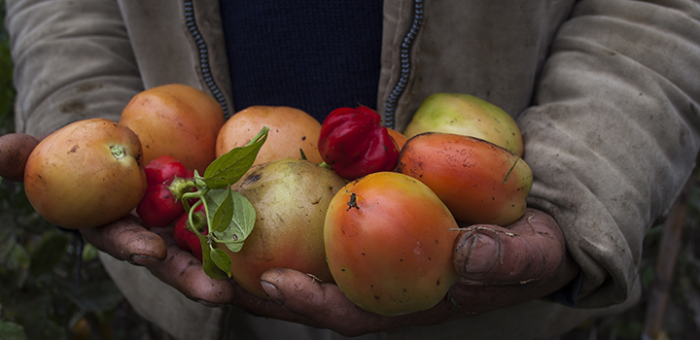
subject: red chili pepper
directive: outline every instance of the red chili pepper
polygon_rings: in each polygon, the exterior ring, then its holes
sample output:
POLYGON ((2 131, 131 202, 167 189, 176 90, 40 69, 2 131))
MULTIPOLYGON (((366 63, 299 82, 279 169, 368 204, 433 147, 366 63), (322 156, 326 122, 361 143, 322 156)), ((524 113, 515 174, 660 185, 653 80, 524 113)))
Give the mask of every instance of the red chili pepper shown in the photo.
POLYGON ((365 106, 360 106, 354 109, 346 107, 334 110, 327 116, 322 125, 318 146, 319 151, 325 163, 329 165, 337 174, 348 180, 353 180, 371 173, 382 171, 391 171, 395 169, 398 160, 399 150, 393 139, 389 135, 387 128, 381 125, 381 117, 377 112, 365 106))
MULTIPOLYGON (((202 252, 201 243, 198 236, 187 226, 188 217, 188 213, 181 214, 176 223, 173 230, 173 236, 178 247, 183 250, 188 251, 194 255, 198 259, 202 262, 202 252)), ((206 235, 208 234, 208 229, 206 228, 205 213, 204 205, 203 204, 196 207, 193 213, 193 221, 197 229, 201 234, 206 235)))
POLYGON ((194 174, 191 170, 187 169, 184 165, 175 158, 168 155, 164 155, 154 159, 145 166, 145 173, 149 187, 152 184, 162 184, 169 185, 175 177, 182 178, 193 178, 194 174))
POLYGON ((157 158, 148 163, 145 167, 145 171, 148 185, 144 196, 136 209, 137 213, 146 227, 167 227, 179 217, 184 212, 184 208, 181 202, 177 201, 175 196, 171 192, 168 187, 173 181, 176 178, 190 179, 194 177, 193 171, 186 169, 185 166, 173 157, 165 155, 157 158))

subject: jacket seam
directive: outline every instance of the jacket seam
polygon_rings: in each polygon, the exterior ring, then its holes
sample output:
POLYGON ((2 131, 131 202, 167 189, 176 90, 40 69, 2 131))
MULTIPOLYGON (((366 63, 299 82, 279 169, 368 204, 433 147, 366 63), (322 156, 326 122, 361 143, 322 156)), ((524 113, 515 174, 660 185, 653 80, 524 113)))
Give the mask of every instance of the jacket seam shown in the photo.
POLYGON ((223 110, 225 118, 230 118, 230 114, 225 97, 216 83, 212 74, 209 61, 209 54, 206 42, 199 30, 195 19, 193 1, 191 0, 186 0, 184 3, 184 10, 185 24, 187 29, 190 33, 193 40, 198 50, 199 63, 201 75, 207 87, 213 96, 221 106, 223 110))
POLYGON ((411 25, 409 29, 402 40, 401 47, 399 51, 399 62, 401 66, 400 75, 395 86, 393 88, 385 103, 385 126, 389 128, 395 128, 395 117, 399 99, 402 95, 408 84, 411 73, 411 55, 410 57, 411 48, 419 32, 423 22, 423 0, 414 0, 413 5, 413 17, 411 25))

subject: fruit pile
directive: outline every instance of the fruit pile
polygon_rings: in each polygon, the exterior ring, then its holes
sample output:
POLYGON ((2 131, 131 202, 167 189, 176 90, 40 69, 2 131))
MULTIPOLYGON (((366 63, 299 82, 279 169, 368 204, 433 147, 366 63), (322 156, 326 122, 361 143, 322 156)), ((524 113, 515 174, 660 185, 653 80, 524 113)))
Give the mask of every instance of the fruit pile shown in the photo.
POLYGON ((461 94, 439 93, 427 98, 403 133, 382 126, 380 114, 368 107, 340 108, 331 112, 322 124, 301 110, 288 107, 255 106, 239 111, 225 123, 219 103, 202 91, 183 85, 171 84, 138 93, 124 109, 119 123, 99 118, 75 122, 44 139, 29 156, 25 172, 25 189, 32 205, 46 219, 62 227, 75 229, 102 226, 131 213, 138 216, 146 228, 171 228, 177 245, 202 261, 204 271, 213 278, 232 278, 253 295, 268 298, 260 285, 260 275, 267 269, 282 267, 301 271, 321 281, 336 283, 346 296, 361 308, 382 315, 399 315, 429 308, 438 303, 459 278, 452 264, 453 245, 459 229, 458 223, 509 225, 523 216, 532 181, 532 171, 522 159, 523 141, 515 121, 499 108, 475 97, 461 94))

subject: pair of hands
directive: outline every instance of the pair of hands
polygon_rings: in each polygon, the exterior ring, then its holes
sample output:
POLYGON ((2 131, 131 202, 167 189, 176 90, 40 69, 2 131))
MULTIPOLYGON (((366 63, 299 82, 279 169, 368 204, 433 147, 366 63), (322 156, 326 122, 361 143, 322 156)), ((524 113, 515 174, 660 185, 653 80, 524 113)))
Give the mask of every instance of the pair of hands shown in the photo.
MULTIPOLYGON (((563 287, 577 276, 580 270, 567 252, 561 229, 551 216, 538 210, 528 209, 521 219, 509 226, 481 225, 463 226, 453 247, 453 260, 455 268, 462 277, 450 290, 449 295, 434 307, 427 310, 396 317, 384 317, 362 310, 346 298, 336 285, 312 280, 308 275, 291 269, 279 268, 269 270, 261 276, 262 286, 273 300, 263 300, 249 294, 232 280, 213 280, 205 274, 199 261, 190 254, 176 247, 171 228, 145 229, 136 217, 129 216, 108 225, 80 230, 85 239, 99 249, 118 259, 145 267, 156 277, 175 288, 191 299, 208 306, 234 305, 252 314, 295 322, 321 328, 327 328, 347 336, 352 336, 410 326, 436 324, 461 317, 478 314, 540 298, 563 287)), ((20 182, 26 159, 37 142, 36 138, 23 134, 11 134, 0 137, 0 176, 20 182)))

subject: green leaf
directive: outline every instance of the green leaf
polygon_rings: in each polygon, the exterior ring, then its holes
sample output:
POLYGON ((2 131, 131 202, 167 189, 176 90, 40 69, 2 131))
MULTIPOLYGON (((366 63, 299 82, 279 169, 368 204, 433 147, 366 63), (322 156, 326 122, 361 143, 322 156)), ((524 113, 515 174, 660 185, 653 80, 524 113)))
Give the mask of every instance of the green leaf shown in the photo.
POLYGON ((13 340, 26 340, 27 337, 24 331, 24 327, 21 325, 10 321, 6 321, 0 320, 0 339, 13 340))
POLYGON ((228 277, 231 277, 231 260, 224 250, 216 248, 212 248, 210 254, 211 259, 217 267, 226 273, 228 277))
POLYGON ((244 242, 254 228, 256 215, 255 210, 251 203, 244 196, 237 192, 231 190, 231 196, 234 206, 233 215, 227 228, 223 230, 216 230, 213 234, 216 240, 226 244, 227 248, 234 252, 238 252, 242 247, 244 242))
POLYGON ((11 275, 12 283, 15 287, 19 288, 23 287, 29 275, 29 269, 32 263, 31 258, 28 252, 21 244, 15 243, 5 261, 4 265, 5 269, 13 271, 14 275, 11 275))
MULTIPOLYGON (((210 278, 215 279, 226 279, 230 278, 230 274, 224 271, 218 267, 212 259, 211 254, 211 248, 208 241, 207 236, 199 235, 201 245, 202 249, 202 256, 203 268, 205 272, 210 278)), ((230 273, 230 266, 229 271, 230 273)))
POLYGON ((69 241, 69 235, 57 232, 48 232, 43 235, 41 242, 32 255, 30 270, 31 275, 35 276, 39 276, 49 272, 60 263, 67 249, 69 241))
POLYGON ((52 278, 52 284, 61 291, 61 295, 67 298, 83 312, 103 312, 111 310, 115 308, 123 301, 124 297, 121 292, 111 279, 107 278, 101 279, 94 279, 87 281, 81 281, 76 284, 73 277, 71 276, 67 278, 52 278))
POLYGON ((235 148, 213 161, 207 168, 202 179, 207 186, 212 189, 218 189, 228 187, 238 181, 250 168, 253 164, 258 154, 268 135, 269 128, 264 127, 248 146, 235 148))
POLYGON ((217 208, 212 219, 211 229, 215 231, 225 231, 229 226, 234 214, 234 205, 231 193, 232 192, 229 187, 226 191, 226 197, 217 208))

